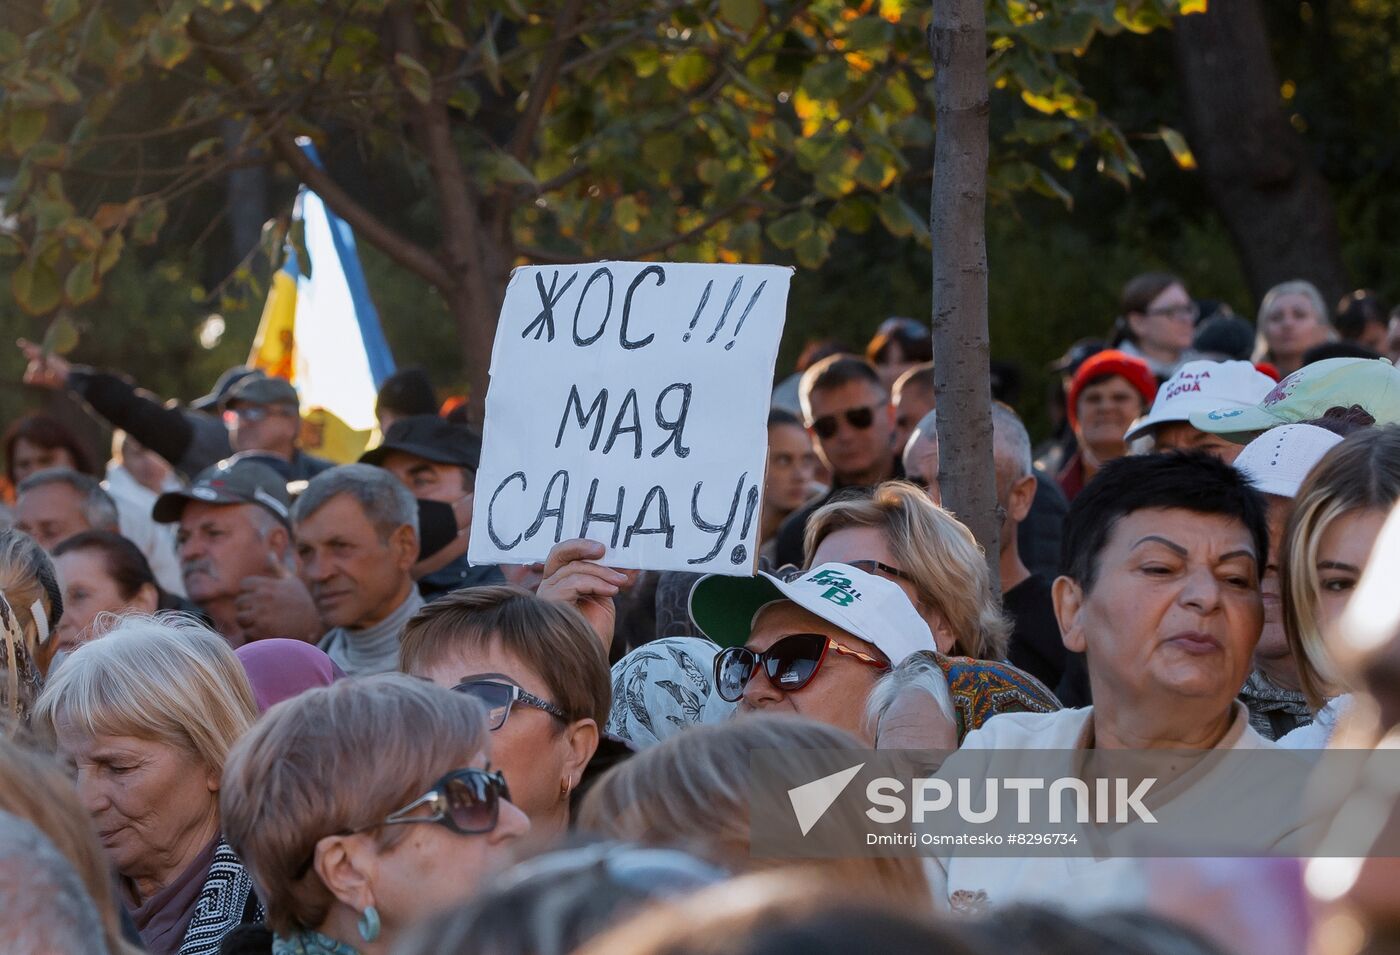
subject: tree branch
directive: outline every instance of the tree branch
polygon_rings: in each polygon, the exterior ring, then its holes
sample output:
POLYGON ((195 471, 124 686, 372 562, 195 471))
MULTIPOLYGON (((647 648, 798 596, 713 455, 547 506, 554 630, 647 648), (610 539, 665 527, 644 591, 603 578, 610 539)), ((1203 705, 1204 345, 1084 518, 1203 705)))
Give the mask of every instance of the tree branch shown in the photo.
POLYGON ((522 116, 516 125, 508 151, 517 159, 524 162, 528 156, 535 132, 542 117, 551 90, 557 79, 569 33, 579 16, 583 4, 582 0, 566 0, 555 20, 552 39, 544 53, 534 73, 522 116))
MULTIPOLYGON (((393 261, 446 293, 457 285, 453 275, 433 253, 395 230, 353 198, 307 156, 289 133, 278 133, 269 137, 271 146, 278 158, 287 163, 304 184, 313 190, 366 241, 378 248, 393 261)), ((239 60, 218 48, 193 15, 185 28, 208 64, 229 82, 239 86, 250 82, 250 77, 239 60)), ((255 106, 248 109, 250 117, 260 125, 267 110, 255 106)))

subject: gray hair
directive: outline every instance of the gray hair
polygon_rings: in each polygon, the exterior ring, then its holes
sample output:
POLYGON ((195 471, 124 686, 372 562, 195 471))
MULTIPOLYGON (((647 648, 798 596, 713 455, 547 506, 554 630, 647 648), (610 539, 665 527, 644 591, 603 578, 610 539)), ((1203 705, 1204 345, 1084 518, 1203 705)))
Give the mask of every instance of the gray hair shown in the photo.
POLYGON ((81 499, 81 508, 84 518, 91 529, 119 532, 118 512, 116 502, 95 478, 68 468, 52 468, 32 474, 19 483, 17 493, 21 495, 47 485, 59 484, 68 485, 81 499))
POLYGON ((293 523, 299 524, 340 494, 348 494, 357 501, 383 541, 387 541, 397 528, 408 525, 417 536, 419 529, 417 502, 405 485, 390 472, 378 467, 361 464, 349 464, 330 469, 313 478, 292 506, 293 523))
POLYGON ((1278 299, 1287 295, 1299 294, 1307 298, 1317 317, 1318 324, 1331 329, 1330 314, 1321 294, 1314 284, 1305 280, 1293 280, 1281 283, 1271 288, 1262 299, 1256 320, 1257 331, 1255 348, 1251 361, 1258 362, 1269 361, 1271 357, 1265 331, 1267 318, 1274 309, 1278 299))
MULTIPOLYGON (((997 459, 1005 459, 1016 465, 1015 479, 1033 474, 1032 447, 1027 430, 1019 417, 1013 409, 1001 402, 993 401, 992 414, 994 433, 994 454, 997 459)), ((915 473, 916 453, 925 442, 937 442, 936 424, 938 411, 934 410, 926 414, 911 433, 903 451, 903 463, 906 473, 915 473)))
POLYGON ((1033 466, 1031 441, 1023 422, 1012 408, 1002 402, 994 401, 991 406, 994 431, 995 458, 1006 460, 1015 466, 1016 471, 1013 478, 1018 479, 1031 475, 1033 466))
POLYGON ((5 951, 14 955, 109 955, 102 922, 96 906, 73 865, 38 828, 28 821, 7 812, 0 811, 0 898, 4 901, 5 951))
POLYGON ((874 729, 897 698, 906 690, 915 689, 928 693, 932 697, 941 713, 956 727, 957 720, 945 673, 930 654, 917 654, 911 656, 877 681, 868 697, 865 716, 869 726, 874 729))

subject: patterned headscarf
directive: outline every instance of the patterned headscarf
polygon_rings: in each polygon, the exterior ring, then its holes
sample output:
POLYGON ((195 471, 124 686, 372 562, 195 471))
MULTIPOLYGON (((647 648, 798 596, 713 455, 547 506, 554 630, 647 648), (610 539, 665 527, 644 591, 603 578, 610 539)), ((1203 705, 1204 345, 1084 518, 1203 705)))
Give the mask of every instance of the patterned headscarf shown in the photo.
POLYGON ((9 602, 0 591, 0 640, 4 641, 0 653, 0 705, 0 733, 13 737, 17 730, 28 726, 30 709, 42 688, 42 681, 37 667, 31 658, 29 645, 20 623, 9 602))
POLYGON ((724 701, 713 691, 713 664, 720 647, 705 639, 690 637, 667 637, 650 642, 630 652, 612 667, 612 705, 606 728, 607 732, 628 741, 639 750, 659 742, 689 726, 722 722, 732 714, 735 704, 724 701))
POLYGON ((1019 712, 1053 712, 1062 707, 1052 692, 1034 677, 1005 662, 950 656, 923 650, 914 656, 933 656, 945 676, 955 712, 959 744, 968 733, 980 727, 994 715, 1019 712))

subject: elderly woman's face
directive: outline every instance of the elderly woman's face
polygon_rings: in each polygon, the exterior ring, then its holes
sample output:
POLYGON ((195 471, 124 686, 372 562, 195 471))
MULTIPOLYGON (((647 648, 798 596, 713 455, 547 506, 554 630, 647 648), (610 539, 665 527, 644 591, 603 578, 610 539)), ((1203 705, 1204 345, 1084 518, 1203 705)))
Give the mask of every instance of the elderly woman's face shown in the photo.
POLYGON ((1095 452, 1101 459, 1115 452, 1121 453, 1123 438, 1131 424, 1143 411, 1142 395, 1122 376, 1114 375, 1106 379, 1087 386, 1079 393, 1077 410, 1078 426, 1077 432, 1080 443, 1095 452))
MULTIPOLYGON (((1177 509, 1147 509, 1127 514, 1116 523, 1098 560, 1098 578, 1072 615, 1060 614, 1067 645, 1086 647, 1096 708, 1101 701, 1117 711, 1187 705, 1204 720, 1225 714, 1248 673, 1263 619, 1255 544, 1245 525, 1235 518, 1177 509)), ((1057 589, 1057 611, 1061 610, 1060 593, 1057 589)))
POLYGON ((78 793, 91 816, 101 842, 117 871, 138 884, 162 886, 179 874, 180 867, 217 835, 219 773, 200 766, 196 756, 167 743, 127 736, 93 735, 61 718, 55 723, 59 754, 76 768, 78 793))
MULTIPOLYGON (((494 765, 504 772, 514 802, 533 820, 543 821, 553 814, 568 817, 562 792, 570 750, 562 722, 556 717, 538 708, 518 702, 511 706, 504 724, 491 733, 491 748, 494 765)), ((469 680, 488 680, 513 684, 536 697, 558 705, 542 676, 517 656, 494 642, 488 645, 467 647, 414 674, 428 679, 440 686, 450 688, 469 680)))
MULTIPOLYGON (((374 888, 376 904, 387 923, 398 929, 448 908, 471 896, 486 877, 508 864, 515 841, 529 830, 530 824, 524 813, 513 802, 501 801, 497 826, 490 833, 463 835, 437 824, 404 825, 406 836, 378 855, 374 888)), ((444 768, 444 772, 467 767, 487 767, 490 749, 480 752, 460 766, 444 768)))

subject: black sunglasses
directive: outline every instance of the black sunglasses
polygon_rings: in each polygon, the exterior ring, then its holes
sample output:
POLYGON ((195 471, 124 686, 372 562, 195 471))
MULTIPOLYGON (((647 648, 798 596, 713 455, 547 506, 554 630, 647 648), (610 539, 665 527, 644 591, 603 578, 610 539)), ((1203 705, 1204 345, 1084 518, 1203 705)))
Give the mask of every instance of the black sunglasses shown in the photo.
POLYGON ((813 420, 811 426, 820 438, 828 439, 836 435, 839 428, 839 418, 843 417, 848 424, 858 430, 867 430, 874 424, 875 416, 875 407, 861 407, 847 410, 839 414, 827 415, 813 420))
MULTIPOLYGON (((388 825, 423 823, 439 824, 458 834, 467 835, 488 833, 494 830, 499 821, 500 803, 511 799, 503 772, 474 768, 454 770, 439 778, 427 792, 377 822, 354 829, 341 830, 337 835, 351 835, 388 825), (426 815, 410 815, 427 806, 431 811, 426 815)), ((296 879, 302 878, 313 866, 315 847, 294 875, 296 879)))
POLYGON ((481 679, 464 681, 454 686, 453 690, 468 695, 482 702, 486 706, 489 730, 495 731, 504 725, 514 704, 518 702, 545 712, 565 722, 569 719, 564 710, 555 704, 529 693, 516 685, 501 681, 481 679))
POLYGON ((780 691, 793 692, 803 689, 817 674, 829 651, 855 658, 861 662, 883 670, 889 669, 889 664, 863 653, 837 644, 825 635, 812 633, 786 635, 760 654, 743 647, 728 647, 716 656, 714 666, 716 689, 721 699, 735 703, 742 698, 745 688, 761 667, 770 683, 780 691))

